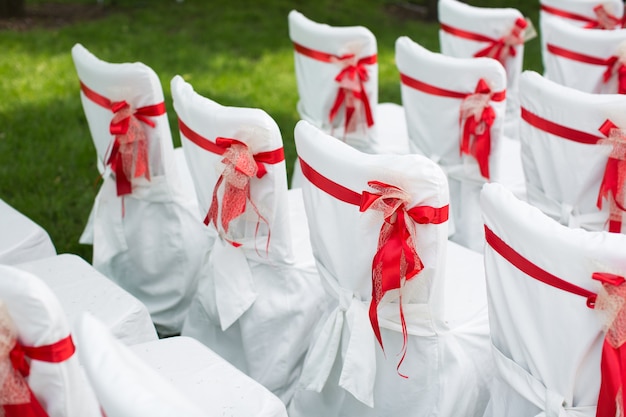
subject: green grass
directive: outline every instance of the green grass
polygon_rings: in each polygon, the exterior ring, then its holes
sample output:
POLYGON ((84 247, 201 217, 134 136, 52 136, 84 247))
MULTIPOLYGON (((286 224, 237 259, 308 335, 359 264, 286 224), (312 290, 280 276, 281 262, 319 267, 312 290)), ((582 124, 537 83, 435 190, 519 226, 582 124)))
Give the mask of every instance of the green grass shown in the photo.
MULTIPOLYGON (((56 29, 36 29, 20 32, 0 30, 0 197, 44 227, 50 234, 59 252, 75 253, 90 261, 91 247, 77 244, 97 190, 95 154, 79 99, 78 82, 69 51, 75 43, 81 43, 101 59, 112 62, 141 61, 153 68, 160 77, 165 93, 171 126, 176 126, 169 85, 172 76, 180 74, 200 93, 225 105, 256 107, 266 110, 279 124, 284 140, 289 172, 294 160, 293 129, 298 119, 296 108, 297 96, 292 47, 288 37, 287 13, 294 8, 314 20, 334 25, 364 25, 377 36, 379 52, 379 100, 400 103, 399 79, 394 60, 394 41, 404 34, 432 50, 438 50, 437 24, 389 15, 385 7, 391 1, 337 0, 306 1, 268 0, 186 0, 181 3, 170 0, 119 0, 112 4, 106 3, 108 15, 100 20, 82 22, 56 29)), ((525 0, 470 1, 477 6, 517 7, 537 23, 538 3, 525 0)), ((525 68, 540 69, 539 41, 534 39, 527 46, 525 68)), ((96 4, 95 0, 66 1, 62 3, 96 4)), ((175 143, 180 144, 178 131, 172 131, 175 143)))

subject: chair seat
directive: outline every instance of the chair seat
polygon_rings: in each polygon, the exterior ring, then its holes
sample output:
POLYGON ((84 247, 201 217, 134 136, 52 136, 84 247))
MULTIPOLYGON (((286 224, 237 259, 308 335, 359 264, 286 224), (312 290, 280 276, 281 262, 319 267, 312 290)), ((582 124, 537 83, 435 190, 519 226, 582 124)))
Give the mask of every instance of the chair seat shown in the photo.
POLYGON ((56 250, 47 232, 40 226, 2 200, 0 198, 0 264, 4 264, 11 265, 56 255, 56 250))
POLYGON ((138 300, 96 270, 79 256, 67 254, 56 256, 17 265, 21 269, 37 276, 48 285, 59 300, 69 321, 70 325, 74 325, 78 317, 85 312, 91 313, 106 325, 117 339, 128 345, 149 341, 157 339, 156 331, 145 306, 138 300))

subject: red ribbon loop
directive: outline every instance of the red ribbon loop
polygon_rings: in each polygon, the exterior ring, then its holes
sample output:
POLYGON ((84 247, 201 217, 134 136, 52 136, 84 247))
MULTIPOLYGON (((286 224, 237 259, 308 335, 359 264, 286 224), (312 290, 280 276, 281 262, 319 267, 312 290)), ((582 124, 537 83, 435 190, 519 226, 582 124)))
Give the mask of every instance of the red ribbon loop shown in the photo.
POLYGON ((607 11, 604 4, 600 4, 595 6, 593 10, 596 16, 596 20, 587 24, 584 28, 612 30, 620 27, 622 23, 621 19, 618 18, 607 11))
MULTIPOLYGON (((397 187, 376 181, 371 181, 367 183, 379 193, 363 192, 360 205, 361 212, 371 209, 381 211, 384 216, 384 221, 379 234, 378 248, 372 263, 372 298, 369 311, 370 322, 380 346, 384 349, 378 321, 377 308, 385 293, 402 287, 405 281, 410 280, 421 272, 424 266, 415 248, 414 239, 407 223, 407 217, 420 224, 441 223, 447 221, 448 211, 448 205, 441 209, 427 206, 414 207, 408 211, 406 207, 410 202, 410 196, 397 187)), ((398 364, 398 370, 403 361, 406 353, 408 335, 402 307, 401 294, 399 308, 404 341, 402 349, 402 356, 398 364)))
POLYGON ((478 163, 481 175, 488 180, 490 179, 489 166, 489 159, 491 148, 491 130, 496 118, 496 114, 493 108, 489 103, 492 97, 491 90, 487 83, 484 79, 480 79, 476 86, 475 93, 465 98, 461 106, 460 115, 460 121, 463 125, 460 147, 460 153, 470 155, 474 157, 478 163))
POLYGON ((524 31, 528 25, 527 20, 518 17, 509 33, 498 39, 490 39, 488 46, 480 50, 473 55, 476 57, 488 57, 493 58, 505 65, 509 56, 517 56, 516 47, 524 43, 524 31))
POLYGON ((601 144, 609 144, 613 146, 612 152, 609 156, 599 190, 597 202, 597 207, 602 210, 603 200, 608 199, 610 203, 609 231, 618 233, 621 232, 622 216, 625 211, 624 202, 625 195, 624 190, 626 175, 626 132, 619 128, 609 120, 606 120, 599 129, 601 133, 608 138, 598 142, 601 144))

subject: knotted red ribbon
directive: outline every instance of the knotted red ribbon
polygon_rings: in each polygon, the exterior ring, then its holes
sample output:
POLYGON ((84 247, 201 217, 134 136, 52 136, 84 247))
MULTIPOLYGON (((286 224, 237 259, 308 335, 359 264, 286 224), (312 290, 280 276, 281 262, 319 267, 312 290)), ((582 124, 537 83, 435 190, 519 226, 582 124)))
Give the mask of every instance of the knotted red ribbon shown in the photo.
POLYGON ((601 183, 597 201, 598 208, 602 209, 603 199, 609 200, 610 204, 609 231, 618 233, 621 232, 622 216, 626 209, 624 206, 625 196, 624 190, 626 175, 626 132, 620 129, 609 120, 606 120, 599 129, 607 138, 598 142, 601 144, 610 144, 613 148, 609 156, 601 183))
MULTIPOLYGON (((378 321, 378 306, 385 293, 392 290, 401 289, 405 282, 410 280, 421 272, 424 266, 415 248, 415 243, 408 223, 410 219, 418 224, 441 223, 448 220, 448 205, 441 209, 437 209, 427 206, 421 206, 408 209, 406 205, 410 204, 410 196, 400 188, 377 181, 371 181, 367 184, 378 193, 362 192, 359 211, 363 212, 369 209, 380 211, 384 214, 384 221, 379 234, 378 248, 372 262, 372 299, 370 303, 369 316, 374 333, 380 345, 384 349, 378 321)), ((403 339, 401 358, 398 364, 398 371, 405 357, 408 338, 408 334, 402 306, 402 297, 400 293, 399 305, 403 339)))
POLYGON ((487 179, 490 179, 489 166, 489 159, 491 148, 491 130, 496 118, 496 114, 493 108, 490 104, 492 97, 492 93, 490 87, 484 79, 480 79, 476 86, 475 93, 468 96, 462 102, 460 114, 460 122, 463 126, 462 131, 462 136, 460 144, 460 152, 474 157, 478 163, 481 175, 487 179))
POLYGON ((472 40, 479 42, 485 42, 489 45, 474 54, 475 57, 488 57, 493 58, 505 65, 508 58, 517 54, 516 47, 524 43, 524 32, 529 23, 523 18, 517 18, 509 33, 497 39, 492 38, 488 36, 468 31, 441 23, 441 29, 444 31, 461 38, 472 40))
POLYGON ((548 13, 561 17, 582 22, 586 22, 585 28, 604 29, 614 29, 621 25, 621 20, 611 14, 605 9, 604 5, 600 4, 600 5, 595 6, 593 10, 596 16, 596 19, 565 10, 545 5, 541 5, 541 10, 548 13))
POLYGON ((359 123, 363 120, 354 116, 362 113, 364 117, 364 122, 368 128, 374 125, 374 121, 371 106, 365 87, 365 83, 369 80, 369 74, 366 65, 372 65, 376 63, 377 59, 376 55, 366 57, 357 59, 355 54, 349 54, 338 56, 307 48, 294 42, 294 47, 297 52, 314 59, 324 62, 339 64, 343 67, 334 80, 339 84, 337 94, 329 113, 329 120, 332 125, 340 110, 343 106, 345 109, 344 131, 347 133, 355 131, 359 123), (358 112, 360 106, 363 112, 358 112))
POLYGON ((17 340, 15 328, 4 306, 0 309, 0 417, 49 417, 32 392, 24 378, 28 376, 30 371, 29 359, 55 363, 64 361, 73 355, 75 349, 70 336, 54 344, 40 347, 26 347, 20 344, 17 340))
POLYGON ((166 113, 164 102, 154 105, 141 107, 133 110, 127 101, 114 102, 90 89, 81 81, 81 89, 86 97, 95 103, 112 111, 114 115, 109 128, 110 132, 115 138, 110 148, 106 164, 110 166, 116 177, 117 195, 121 196, 132 193, 132 178, 143 177, 150 180, 149 161, 149 148, 148 137, 142 123, 152 128, 156 125, 150 118, 162 115, 166 113))

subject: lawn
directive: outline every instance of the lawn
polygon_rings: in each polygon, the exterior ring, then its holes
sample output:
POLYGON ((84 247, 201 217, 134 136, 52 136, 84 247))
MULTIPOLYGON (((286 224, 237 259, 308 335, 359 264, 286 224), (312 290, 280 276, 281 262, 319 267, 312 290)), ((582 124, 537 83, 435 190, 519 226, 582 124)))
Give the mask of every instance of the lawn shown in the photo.
MULTIPOLYGON (((0 26, 0 197, 38 223, 50 233, 59 253, 75 253, 91 261, 91 247, 77 244, 97 189, 98 174, 95 162, 95 153, 80 103, 78 81, 70 55, 70 48, 79 42, 101 59, 112 62, 141 61, 154 69, 161 79, 171 126, 176 126, 169 85, 172 76, 180 74, 201 94, 226 105, 262 108, 279 124, 284 140, 289 171, 294 160, 293 129, 298 119, 296 110, 297 94, 294 72, 292 46, 288 36, 287 13, 296 8, 311 19, 333 25, 364 25, 377 36, 379 52, 379 100, 400 103, 399 77, 394 62, 394 41, 403 34, 432 50, 438 50, 437 24, 422 21, 410 13, 398 13, 397 3, 381 0, 325 0, 311 1, 263 0, 186 0, 179 2, 172 0, 108 0, 100 7, 95 0, 66 1, 58 6, 93 7, 100 17, 46 27, 32 25, 28 29, 0 26)), ((523 11, 537 26, 538 2, 525 0, 477 0, 467 2, 479 6, 514 7, 523 11)), ((540 70, 539 41, 535 39, 526 45, 525 68, 540 70)), ((27 11, 47 4, 43 1, 27 0, 27 11)), ((172 132, 176 146, 180 143, 178 131, 172 132)))

